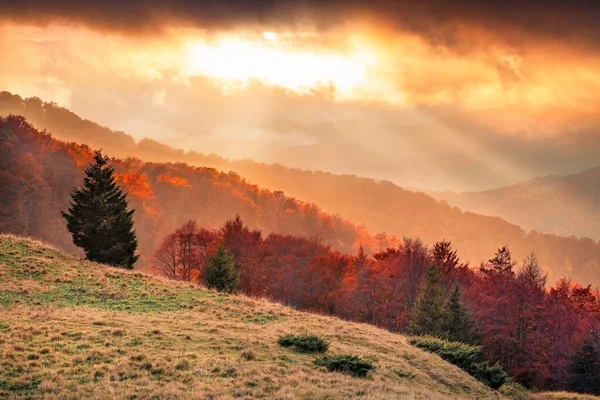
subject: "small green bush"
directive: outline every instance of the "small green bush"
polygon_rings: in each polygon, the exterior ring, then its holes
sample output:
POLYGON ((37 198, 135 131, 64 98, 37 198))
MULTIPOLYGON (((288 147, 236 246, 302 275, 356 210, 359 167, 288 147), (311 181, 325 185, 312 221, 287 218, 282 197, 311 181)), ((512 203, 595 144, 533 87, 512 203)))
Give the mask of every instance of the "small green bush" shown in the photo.
POLYGON ((473 364, 472 368, 468 372, 478 380, 483 383, 492 388, 497 390, 503 385, 507 378, 507 374, 497 362, 493 366, 489 366, 488 360, 484 362, 473 364))
POLYGON ((504 383, 507 377, 501 366, 497 363, 492 366, 485 360, 480 347, 466 344, 459 342, 452 342, 429 336, 409 337, 409 343, 417 347, 436 354, 445 360, 457 366, 488 386, 494 389, 500 388, 504 383))
POLYGON ((334 356, 325 356, 319 359, 315 360, 315 364, 326 368, 331 372, 341 372, 356 377, 366 377, 368 372, 375 367, 368 361, 360 359, 358 356, 344 355, 336 355, 334 356))
POLYGON ((295 347, 296 351, 307 353, 323 353, 327 351, 329 347, 330 343, 326 339, 312 335, 298 335, 288 334, 283 336, 278 339, 278 344, 284 347, 295 347))
POLYGON ((397 369, 399 370, 393 370, 393 371, 398 377, 402 378, 406 378, 411 379, 415 377, 415 375, 409 372, 404 371, 397 369))

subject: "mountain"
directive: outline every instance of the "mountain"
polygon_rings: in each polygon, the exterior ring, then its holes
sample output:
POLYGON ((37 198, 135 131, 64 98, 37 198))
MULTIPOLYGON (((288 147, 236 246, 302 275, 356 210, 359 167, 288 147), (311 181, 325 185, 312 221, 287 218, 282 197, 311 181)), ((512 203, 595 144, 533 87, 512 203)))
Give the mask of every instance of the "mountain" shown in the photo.
MULTIPOLYGON (((444 202, 439 202, 429 195, 406 190, 388 181, 380 181, 354 176, 288 168, 281 165, 267 165, 248 160, 230 161, 218 156, 184 151, 147 139, 136 142, 123 132, 115 132, 90 121, 84 120, 67 110, 36 98, 26 99, 4 93, 0 97, 0 114, 21 113, 38 127, 50 129, 59 139, 83 142, 94 147, 102 147, 108 154, 125 159, 131 155, 148 162, 133 161, 131 173, 139 163, 153 190, 159 176, 180 177, 185 172, 185 180, 203 171, 204 176, 198 179, 201 190, 187 199, 184 185, 171 189, 169 197, 159 209, 169 220, 165 228, 157 230, 155 236, 164 235, 188 218, 207 221, 213 226, 220 224, 233 213, 240 213, 246 222, 269 231, 280 231, 268 218, 269 212, 248 212, 262 188, 269 189, 272 195, 293 198, 294 207, 307 211, 312 217, 300 218, 287 233, 321 237, 343 250, 355 249, 360 245, 378 251, 395 243, 395 237, 419 237, 428 245, 443 239, 450 240, 462 259, 477 264, 492 257, 498 248, 508 245, 515 259, 522 260, 533 251, 553 284, 559 277, 568 277, 583 284, 600 284, 600 243, 590 238, 563 237, 534 231, 529 232, 498 217, 491 217, 463 211, 444 202), (249 201, 244 201, 245 206, 228 208, 217 218, 202 220, 209 215, 223 209, 218 196, 226 196, 232 202, 238 188, 247 187, 249 201), (233 189, 223 189, 221 184, 207 184, 217 176, 233 189), (193 165, 217 168, 195 168, 184 166, 183 162, 193 165), (213 191, 228 190, 227 194, 213 195, 213 191), (211 200, 203 205, 197 201, 200 197, 211 200), (329 215, 323 220, 315 217, 321 213, 329 215), (216 170, 236 172, 226 174, 216 170)), ((67 186, 77 184, 77 175, 68 184, 61 181, 62 204, 66 204, 67 186)), ((278 208, 274 197, 269 202, 270 216, 278 208)), ((153 242, 143 245, 142 249, 151 250, 157 239, 153 242)), ((298 211, 278 215, 294 217, 298 211)), ((78 174, 76 167, 70 166, 71 173, 78 174)), ((153 191, 152 195, 164 200, 153 191)))
MULTIPOLYGON (((295 200, 279 192, 272 192, 248 183, 235 173, 223 173, 211 168, 194 167, 181 163, 151 163, 132 158, 112 160, 118 182, 127 192, 130 206, 135 209, 134 219, 143 263, 157 248, 166 235, 192 218, 204 228, 215 228, 238 214, 250 228, 285 234, 319 238, 325 244, 350 253, 363 237, 369 239, 364 230, 341 218, 323 213, 317 206, 295 200)), ((60 211, 68 209, 71 189, 81 184, 83 177, 82 167, 92 160, 92 149, 88 146, 56 140, 47 133, 38 131, 19 115, 0 119, 0 185, 3 189, 0 195, 0 231, 37 237, 71 252, 77 252, 60 211)))
POLYGON ((517 224, 527 230, 534 230, 565 236, 589 237, 595 240, 600 240, 600 167, 565 176, 549 176, 537 178, 506 187, 480 192, 455 192, 449 191, 429 193, 437 199, 446 201, 452 205, 475 213, 500 217, 517 224))
POLYGON ((38 242, 0 234, 0 338, 4 355, 0 362, 0 397, 21 398, 148 398, 195 399, 268 398, 367 398, 371 399, 424 398, 432 399, 503 398, 501 394, 490 389, 453 365, 408 344, 406 337, 367 325, 348 322, 335 318, 299 312, 275 303, 241 296, 219 294, 193 285, 157 278, 137 272, 128 272, 81 260, 38 242), (294 352, 277 344, 278 337, 291 333, 308 333, 324 337, 331 342, 328 354, 354 354, 371 361, 375 367, 366 380, 329 372, 314 365, 315 355, 294 352))

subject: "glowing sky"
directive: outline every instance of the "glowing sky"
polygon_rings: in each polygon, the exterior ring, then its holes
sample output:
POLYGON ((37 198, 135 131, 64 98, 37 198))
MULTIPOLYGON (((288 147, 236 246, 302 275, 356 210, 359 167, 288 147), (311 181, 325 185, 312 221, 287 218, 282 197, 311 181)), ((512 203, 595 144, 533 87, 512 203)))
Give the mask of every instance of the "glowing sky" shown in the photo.
POLYGON ((574 172, 595 164, 591 151, 595 150, 600 106, 600 34, 590 15, 599 10, 585 2, 574 2, 567 8, 562 2, 506 2, 501 10, 470 1, 460 1, 452 7, 441 1, 357 2, 283 2, 276 6, 269 2, 195 2, 178 0, 169 6, 157 1, 92 2, 74 9, 67 0, 23 0, 9 9, 3 2, 0 11, 0 89, 53 101, 99 123, 129 132, 137 138, 152 137, 177 147, 241 158, 390 179, 405 185, 432 188, 481 188, 507 184, 541 174, 574 172))

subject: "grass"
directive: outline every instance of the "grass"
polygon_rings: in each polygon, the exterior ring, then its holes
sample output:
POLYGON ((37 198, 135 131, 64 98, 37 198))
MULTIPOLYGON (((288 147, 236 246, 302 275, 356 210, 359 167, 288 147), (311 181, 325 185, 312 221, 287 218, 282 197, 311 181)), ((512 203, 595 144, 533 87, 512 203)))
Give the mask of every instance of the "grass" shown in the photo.
POLYGON ((107 267, 78 259, 37 242, 0 234, 0 398, 21 399, 192 399, 334 399, 339 398, 398 399, 502 398, 503 394, 491 390, 464 372, 433 355, 411 346, 404 337, 364 324, 351 323, 334 318, 299 312, 275 303, 236 295, 224 295, 192 285, 107 267), (355 354, 377 366, 363 381, 343 374, 330 373, 314 364, 314 355, 294 352, 278 346, 277 339, 290 331, 311 333, 331 339, 330 354, 355 354))
POLYGON ((600 398, 597 396, 571 393, 567 392, 543 392, 535 395, 532 397, 536 400, 597 400, 600 398))

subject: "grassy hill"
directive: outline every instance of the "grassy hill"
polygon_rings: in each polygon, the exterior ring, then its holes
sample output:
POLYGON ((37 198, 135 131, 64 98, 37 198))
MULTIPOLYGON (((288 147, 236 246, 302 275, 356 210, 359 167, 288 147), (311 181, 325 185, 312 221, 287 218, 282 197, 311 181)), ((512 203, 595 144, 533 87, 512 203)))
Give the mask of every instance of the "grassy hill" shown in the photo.
MULTIPOLYGON (((242 296, 224 295, 192 285, 112 268, 82 260, 35 241, 2 234, 0 244, 0 398, 40 398, 53 399, 102 398, 153 399, 172 398, 245 398, 314 399, 339 398, 394 399, 503 398, 502 392, 494 392, 459 369, 408 344, 405 337, 363 324, 350 323, 334 318, 299 312, 278 304, 242 296), (365 380, 327 371, 312 364, 316 356, 297 353, 277 345, 277 338, 286 333, 310 333, 327 337, 332 342, 328 354, 357 354, 373 363, 376 368, 365 380)), ((552 394, 553 398, 576 398, 569 395, 552 394)))

